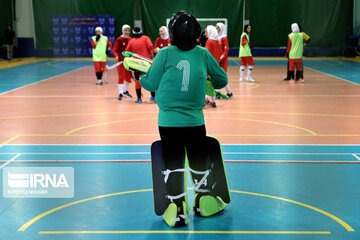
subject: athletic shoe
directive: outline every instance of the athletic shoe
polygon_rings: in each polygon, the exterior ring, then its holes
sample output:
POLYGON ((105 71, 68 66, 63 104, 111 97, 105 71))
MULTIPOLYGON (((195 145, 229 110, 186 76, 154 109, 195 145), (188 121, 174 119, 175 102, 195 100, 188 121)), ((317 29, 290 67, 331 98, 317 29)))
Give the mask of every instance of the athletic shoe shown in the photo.
POLYGON ((123 93, 124 96, 128 98, 132 98, 132 94, 131 96, 128 91, 127 91, 123 93))
POLYGON ((291 80, 291 78, 289 77, 287 77, 282 80, 286 81, 291 80))
POLYGON ((216 93, 216 99, 220 99, 221 97, 220 98, 220 93, 216 93))
POLYGON ((216 108, 216 103, 214 102, 210 102, 211 107, 216 108))
POLYGON ((243 82, 245 80, 242 78, 240 78, 240 82, 243 82))
POLYGON ((295 84, 295 80, 293 79, 289 81, 289 84, 295 84))
POLYGON ((156 103, 156 101, 154 97, 151 97, 150 100, 150 102, 156 103))
POLYGON ((255 82, 255 80, 253 78, 249 77, 245 80, 251 82, 255 82))
POLYGON ((302 84, 304 84, 304 79, 302 77, 300 80, 301 85, 302 84))
POLYGON ((103 84, 102 80, 98 80, 96 83, 96 85, 102 85, 103 84))
POLYGON ((142 103, 142 99, 140 98, 136 100, 135 103, 142 103))
POLYGON ((231 98, 233 95, 232 91, 231 93, 229 93, 227 94, 228 98, 231 98))
POLYGON ((210 104, 210 102, 206 97, 205 104, 206 105, 210 104))
POLYGON ((122 100, 123 96, 124 95, 120 93, 118 97, 118 100, 122 100))
POLYGON ((209 195, 205 195, 201 196, 198 194, 195 195, 194 204, 194 211, 195 215, 204 217, 208 217, 216 214, 224 210, 224 209, 227 205, 220 197, 216 197, 209 195))
POLYGON ((182 227, 187 225, 188 221, 188 216, 187 218, 188 212, 187 210, 188 208, 185 202, 183 201, 181 206, 178 207, 175 203, 170 203, 166 210, 165 211, 163 217, 164 221, 171 227, 182 227))

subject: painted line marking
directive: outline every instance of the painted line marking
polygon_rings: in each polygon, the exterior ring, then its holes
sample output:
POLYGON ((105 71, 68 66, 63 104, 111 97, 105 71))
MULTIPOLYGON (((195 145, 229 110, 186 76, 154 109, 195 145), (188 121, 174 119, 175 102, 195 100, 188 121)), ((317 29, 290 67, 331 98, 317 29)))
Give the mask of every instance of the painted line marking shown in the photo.
POLYGON ((360 161, 360 157, 356 154, 352 154, 356 159, 360 161))
MULTIPOLYGON (((23 155, 72 155, 70 154, 79 155, 117 155, 117 154, 121 155, 130 154, 128 155, 145 154, 149 154, 152 152, 10 152, 8 153, 0 153, 0 155, 12 155, 20 153, 23 155)), ((297 152, 226 152, 222 151, 223 154, 232 155, 315 155, 313 156, 320 155, 352 155, 360 159, 360 157, 355 155, 360 153, 337 153, 335 152, 323 153, 297 152)))
POLYGON ((204 231, 182 230, 163 231, 159 230, 129 231, 120 231, 114 230, 116 231, 39 231, 38 234, 305 234, 309 235, 322 234, 331 234, 331 231, 204 231))
POLYGON ((20 134, 18 134, 13 137, 7 140, 0 145, 0 148, 9 143, 13 141, 22 135, 20 134))
MULTIPOLYGON (((80 116, 103 115, 116 115, 121 114, 119 115, 134 114, 154 114, 154 112, 152 111, 145 111, 143 112, 106 112, 84 113, 62 114, 37 115, 33 115, 13 116, 4 116, 0 117, 0 121, 2 119, 8 119, 29 118, 35 118, 58 117, 69 117, 80 116)), ((222 114, 226 113, 233 114, 254 114, 277 115, 288 115, 293 116, 291 115, 300 116, 309 116, 332 117, 360 117, 360 115, 350 115, 330 114, 308 113, 298 113, 276 112, 253 112, 223 111, 221 112, 205 112, 206 116, 208 114, 222 114)), ((340 97, 345 97, 350 95, 343 96, 345 95, 336 95, 340 97)), ((335 96, 333 95, 328 95, 331 96, 335 96)), ((356 95, 359 96, 360 98, 360 95, 356 95)))
POLYGON ((22 155, 20 153, 18 154, 9 160, 4 163, 4 164, 0 166, 0 169, 4 168, 5 166, 14 161, 20 156, 22 155))
POLYGON ((319 70, 317 70, 307 66, 304 67, 314 71, 330 76, 336 78, 347 82, 350 83, 357 85, 360 85, 359 83, 351 81, 352 80, 348 80, 334 75, 324 72, 323 72, 319 70))
MULTIPOLYGON (((18 160, 10 162, 13 164, 18 163, 18 164, 43 163, 55 163, 59 164, 64 163, 151 163, 151 160, 18 160)), ((228 163, 245 163, 268 164, 360 164, 360 161, 298 161, 300 160, 294 161, 281 160, 277 161, 271 160, 267 161, 261 160, 226 160, 223 162, 228 163)), ((4 161, 0 161, 0 163, 5 163, 4 161)))
MULTIPOLYGON (((44 212, 37 216, 33 218, 20 227, 17 231, 24 231, 34 223, 46 216, 52 213, 65 208, 81 203, 97 199, 114 196, 134 193, 145 192, 151 192, 153 189, 143 189, 141 190, 136 190, 121 192, 113 193, 102 195, 92 197, 76 201, 63 205, 59 206, 48 211, 44 212)), ((297 201, 280 197, 269 195, 251 192, 232 190, 229 192, 244 194, 270 198, 295 204, 312 210, 322 214, 332 219, 342 226, 348 231, 355 232, 353 228, 345 222, 339 218, 325 211, 307 204, 302 203, 297 201)))

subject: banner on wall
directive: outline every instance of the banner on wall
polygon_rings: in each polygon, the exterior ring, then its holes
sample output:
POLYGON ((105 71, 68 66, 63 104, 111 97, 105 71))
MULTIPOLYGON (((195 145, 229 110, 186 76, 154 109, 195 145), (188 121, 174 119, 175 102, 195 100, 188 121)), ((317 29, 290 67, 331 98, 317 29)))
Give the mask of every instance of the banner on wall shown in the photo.
MULTIPOLYGON (((103 28, 103 35, 107 36, 113 44, 115 40, 115 36, 114 17, 111 15, 78 15, 80 16, 72 15, 57 15, 52 17, 53 43, 53 51, 54 57, 92 57, 91 37, 95 35, 95 28, 99 26, 103 28)), ((111 52, 109 56, 113 57, 111 52)))

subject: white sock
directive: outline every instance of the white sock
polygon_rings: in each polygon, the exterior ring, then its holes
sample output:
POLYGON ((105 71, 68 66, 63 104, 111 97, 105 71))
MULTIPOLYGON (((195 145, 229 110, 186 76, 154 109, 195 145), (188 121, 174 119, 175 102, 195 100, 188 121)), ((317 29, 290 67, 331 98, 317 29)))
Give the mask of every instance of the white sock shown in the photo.
POLYGON ((216 98, 214 95, 212 98, 211 96, 211 102, 214 103, 216 98))
POLYGON ((225 88, 228 94, 232 93, 231 92, 229 85, 226 85, 225 88))
POLYGON ((250 80, 252 72, 253 68, 254 67, 249 65, 248 68, 247 76, 250 80))
POLYGON ((130 83, 126 81, 124 81, 124 92, 128 92, 129 85, 130 83))
POLYGON ((241 66, 240 69, 240 78, 243 79, 244 77, 245 66, 241 66))
POLYGON ((123 94, 123 88, 124 84, 118 84, 119 94, 123 94))

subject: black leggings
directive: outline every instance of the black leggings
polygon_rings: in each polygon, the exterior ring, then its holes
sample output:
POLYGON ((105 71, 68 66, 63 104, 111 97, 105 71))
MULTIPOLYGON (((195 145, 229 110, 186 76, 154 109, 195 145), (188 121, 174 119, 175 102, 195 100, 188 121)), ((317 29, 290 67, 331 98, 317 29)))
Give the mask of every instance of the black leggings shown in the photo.
MULTIPOLYGON (((205 124, 201 126, 191 127, 159 127, 159 130, 164 152, 164 156, 166 168, 171 170, 184 168, 185 163, 183 158, 179 158, 183 153, 186 146, 187 155, 189 160, 189 164, 191 168, 199 170, 204 170, 204 154, 203 154, 206 149, 203 143, 206 136, 206 131, 205 124)), ((167 184, 168 194, 174 196, 181 194, 185 190, 183 185, 184 181, 183 174, 174 174, 169 177, 167 184)), ((184 197, 173 201, 178 205, 183 201, 184 201, 184 197)))

